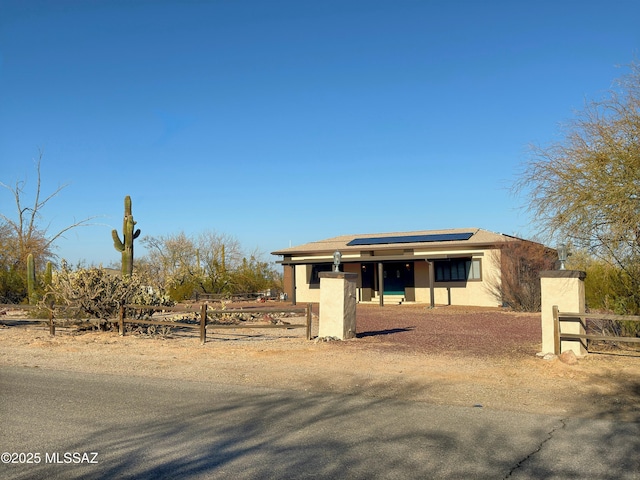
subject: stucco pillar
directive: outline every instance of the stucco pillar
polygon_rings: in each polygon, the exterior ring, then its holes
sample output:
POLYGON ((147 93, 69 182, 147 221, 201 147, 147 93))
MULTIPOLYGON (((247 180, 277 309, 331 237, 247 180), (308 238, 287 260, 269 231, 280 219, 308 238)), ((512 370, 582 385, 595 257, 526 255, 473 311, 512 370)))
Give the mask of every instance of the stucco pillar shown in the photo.
MULTIPOLYGON (((583 271, 562 270, 540 272, 541 290, 542 353, 560 353, 571 350, 579 357, 587 354, 585 344, 587 340, 563 340, 560 345, 560 352, 554 352, 555 330, 553 316, 553 305, 557 306, 560 312, 577 313, 585 313, 585 295, 584 280, 587 274, 583 271)), ((582 322, 576 321, 565 321, 560 323, 562 333, 584 334, 585 332, 582 322)))
POLYGON ((319 317, 319 337, 335 337, 341 340, 352 338, 356 336, 356 286, 357 274, 342 272, 320 272, 320 294, 319 317))

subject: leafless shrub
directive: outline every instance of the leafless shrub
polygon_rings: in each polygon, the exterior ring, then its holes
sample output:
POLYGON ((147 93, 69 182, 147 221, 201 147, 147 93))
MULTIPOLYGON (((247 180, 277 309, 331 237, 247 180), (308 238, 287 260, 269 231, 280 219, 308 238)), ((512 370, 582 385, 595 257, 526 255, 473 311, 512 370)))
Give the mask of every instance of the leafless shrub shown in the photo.
MULTIPOLYGON (((113 320, 117 317, 120 307, 127 304, 133 304, 155 306, 170 306, 174 303, 167 298, 142 285, 136 276, 124 279, 117 275, 100 268, 80 269, 72 271, 64 261, 61 269, 53 275, 52 283, 48 288, 41 303, 45 307, 50 309, 53 304, 58 309, 66 307, 69 312, 78 312, 74 315, 108 321, 113 320)), ((139 317, 150 316, 153 310, 136 310, 139 317)))
POLYGON ((541 305, 541 296, 539 275, 541 271, 553 269, 555 261, 555 254, 553 250, 549 249, 538 243, 524 240, 515 239, 506 243, 499 251, 495 251, 493 260, 501 266, 501 274, 499 278, 489 280, 488 287, 490 291, 504 306, 508 306, 514 310, 532 312, 540 311, 541 305))

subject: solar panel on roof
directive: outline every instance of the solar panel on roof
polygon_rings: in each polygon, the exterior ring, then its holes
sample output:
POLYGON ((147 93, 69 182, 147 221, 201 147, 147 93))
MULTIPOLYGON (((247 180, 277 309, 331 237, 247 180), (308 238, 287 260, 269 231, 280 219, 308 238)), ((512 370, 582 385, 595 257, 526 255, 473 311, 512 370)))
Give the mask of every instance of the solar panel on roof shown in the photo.
POLYGON ((424 243, 450 241, 460 241, 467 240, 473 236, 473 232, 465 232, 461 233, 430 234, 422 235, 391 236, 383 237, 359 238, 354 239, 347 243, 347 246, 370 245, 396 244, 401 243, 424 243))

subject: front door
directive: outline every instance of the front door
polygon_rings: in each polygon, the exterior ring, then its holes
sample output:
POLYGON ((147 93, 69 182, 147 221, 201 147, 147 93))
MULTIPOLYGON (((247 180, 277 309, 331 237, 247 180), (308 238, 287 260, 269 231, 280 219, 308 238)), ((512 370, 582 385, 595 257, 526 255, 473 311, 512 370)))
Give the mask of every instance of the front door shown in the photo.
POLYGON ((383 264, 384 288, 384 293, 388 294, 405 295, 405 287, 409 287, 413 286, 413 262, 406 263, 387 263, 383 264))
POLYGON ((375 275, 376 268, 376 264, 372 263, 363 263, 361 266, 362 275, 361 273, 361 301, 371 301, 374 292, 376 276, 375 275))

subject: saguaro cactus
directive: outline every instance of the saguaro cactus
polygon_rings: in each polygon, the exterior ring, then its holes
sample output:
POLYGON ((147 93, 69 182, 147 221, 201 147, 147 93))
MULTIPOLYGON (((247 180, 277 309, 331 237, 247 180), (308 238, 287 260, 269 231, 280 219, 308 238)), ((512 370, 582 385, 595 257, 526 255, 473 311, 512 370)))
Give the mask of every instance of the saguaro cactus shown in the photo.
POLYGON ((34 305, 37 303, 37 299, 35 266, 35 262, 32 254, 29 254, 27 258, 27 279, 28 299, 30 305, 34 305))
POLYGON ((45 288, 49 287, 52 283, 53 275, 53 267, 51 261, 47 261, 43 280, 44 286, 45 288))
POLYGON ((47 261, 46 265, 43 280, 43 290, 44 294, 43 298, 45 299, 48 306, 52 309, 54 302, 54 296, 50 294, 53 292, 51 291, 53 280, 53 266, 51 261, 47 261))
POLYGON ((125 210, 123 224, 123 239, 121 241, 116 230, 112 230, 112 234, 115 250, 122 252, 122 276, 127 277, 131 276, 133 272, 133 242, 140 234, 140 229, 134 230, 136 223, 133 218, 131 211, 131 200, 130 196, 126 196, 124 202, 125 210))

